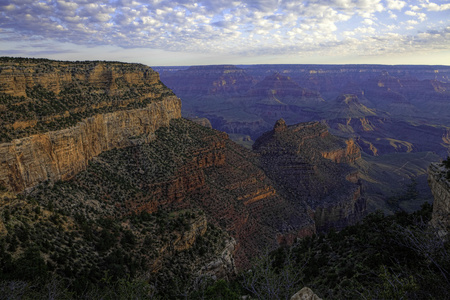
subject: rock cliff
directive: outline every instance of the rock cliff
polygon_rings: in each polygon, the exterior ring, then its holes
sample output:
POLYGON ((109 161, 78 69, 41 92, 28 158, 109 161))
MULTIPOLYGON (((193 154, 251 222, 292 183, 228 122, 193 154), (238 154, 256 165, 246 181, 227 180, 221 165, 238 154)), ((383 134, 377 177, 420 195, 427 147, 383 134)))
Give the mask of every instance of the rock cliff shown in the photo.
POLYGON ((350 165, 361 157, 360 150, 351 139, 345 140, 331 135, 325 125, 318 122, 302 123, 288 127, 282 119, 275 124, 274 130, 267 132, 254 142, 254 150, 261 155, 260 161, 263 168, 269 176, 296 208, 305 207, 314 220, 317 230, 327 230, 332 227, 338 229, 357 222, 366 214, 366 203, 361 191, 361 184, 358 178, 358 171, 350 165))
POLYGON ((447 235, 450 228, 450 180, 448 175, 450 171, 442 164, 432 163, 428 170, 428 182, 434 197, 432 218, 431 223, 436 227, 440 229, 440 234, 447 235))
POLYGON ((95 219, 99 214, 121 219, 133 214, 150 213, 158 214, 162 210, 201 209, 208 218, 208 222, 225 230, 236 240, 235 262, 238 267, 247 266, 252 257, 267 247, 271 248, 280 243, 289 243, 299 237, 315 233, 314 223, 304 207, 296 209, 281 195, 272 182, 259 167, 254 154, 230 141, 225 133, 209 129, 184 119, 172 119, 169 127, 162 127, 157 130, 154 140, 131 147, 107 151, 90 161, 86 171, 82 171, 67 182, 41 185, 34 189, 31 195, 47 206, 51 200, 55 209, 65 211, 68 215, 79 214, 85 215, 89 219, 95 219))
POLYGON ((156 130, 162 126, 168 126, 171 119, 181 118, 181 101, 172 94, 159 80, 158 74, 149 68, 142 65, 118 63, 90 62, 78 63, 16 59, 4 59, 0 67, 0 98, 6 108, 0 112, 2 116, 1 127, 4 140, 8 137, 20 137, 0 144, 0 185, 17 192, 36 186, 39 182, 46 181, 67 180, 86 168, 89 161, 94 157, 105 151, 134 145, 152 140, 156 130), (83 97, 83 100, 72 101, 74 97, 83 97), (39 89, 39 94, 32 90, 39 89))
MULTIPOLYGON (((11 96, 22 97, 29 97, 29 90, 39 85, 45 89, 56 94, 63 92, 69 87, 74 88, 71 84, 89 85, 92 89, 101 91, 107 94, 125 94, 130 86, 141 87, 147 87, 154 84, 161 85, 159 79, 159 74, 146 66, 138 64, 129 64, 117 62, 88 61, 84 62, 78 62, 56 61, 40 59, 12 58, 4 57, 0 59, 0 92, 11 96)), ((146 95, 140 96, 151 96, 152 94, 149 89, 146 95)))

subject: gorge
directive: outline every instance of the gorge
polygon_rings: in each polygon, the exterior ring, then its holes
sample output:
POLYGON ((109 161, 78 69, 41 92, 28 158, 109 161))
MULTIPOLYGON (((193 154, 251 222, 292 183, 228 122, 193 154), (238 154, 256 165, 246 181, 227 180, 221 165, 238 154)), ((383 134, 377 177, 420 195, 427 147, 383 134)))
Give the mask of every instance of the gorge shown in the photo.
MULTIPOLYGON (((144 65, 113 62, 71 62, 14 58, 0 58, 0 238, 1 279, 9 280, 58 277, 68 281, 78 293, 88 286, 101 286, 106 276, 117 282, 124 278, 139 278, 152 285, 162 298, 194 291, 203 281, 235 278, 236 274, 252 266, 253 260, 269 250, 283 251, 300 242, 314 243, 328 232, 334 233, 362 221, 369 211, 366 188, 371 181, 385 183, 378 179, 388 169, 374 159, 394 150, 418 155, 426 150, 435 149, 438 154, 426 154, 425 159, 435 160, 448 149, 448 128, 443 125, 413 124, 405 120, 396 120, 368 105, 370 99, 356 93, 340 93, 335 97, 321 85, 320 91, 313 90, 319 83, 311 79, 307 88, 280 73, 263 74, 259 68, 245 70, 235 67, 193 67, 189 72, 205 72, 221 79, 205 83, 196 76, 172 91, 162 83, 157 72, 144 65), (421 132, 430 139, 426 148, 422 138, 394 140, 389 134, 399 124, 403 124, 400 131, 421 132), (245 133, 252 141, 252 149, 244 148, 229 138, 245 133), (192 117, 192 107, 203 109, 204 114, 192 121, 181 116, 192 117), (216 128, 222 124, 232 131, 228 134, 216 128)), ((413 179, 427 161, 419 159, 420 163, 407 163, 413 179)), ((334 86, 348 86, 333 75, 329 82, 334 86)), ((313 262, 318 261, 328 246, 309 258, 313 262)), ((445 83, 436 85, 436 90, 445 98, 445 83)), ((380 191, 371 186, 368 190, 372 196, 380 191)), ((185 75, 181 72, 177 80, 182 82, 185 75)), ((400 166, 399 174, 408 168, 400 166)), ((437 101, 445 108, 445 101, 437 101)))
POLYGON ((0 145, 0 181, 3 213, 7 211, 10 217, 1 223, 2 234, 8 240, 5 255, 16 257, 31 246, 42 250, 33 253, 59 275, 93 280, 89 273, 108 272, 114 276, 125 274, 144 274, 148 280, 168 280, 166 271, 187 283, 201 275, 227 277, 250 264, 250 259, 267 248, 291 244, 299 237, 309 236, 319 231, 354 224, 366 214, 364 199, 357 184, 357 171, 343 165, 354 162, 360 155, 352 140, 345 141, 332 137, 323 125, 313 124, 314 134, 310 135, 311 126, 301 124, 283 133, 285 141, 290 141, 277 151, 286 151, 298 156, 287 159, 296 164, 305 165, 300 172, 293 169, 284 183, 276 173, 269 171, 268 158, 260 149, 252 152, 232 142, 225 133, 210 129, 181 118, 181 101, 159 81, 158 74, 148 67, 134 64, 99 62, 62 62, 42 60, 3 58, 0 73, 2 83, 0 90, 2 141, 0 145), (316 186, 312 194, 292 193, 289 180, 293 175, 299 186, 314 188, 309 175, 301 176, 303 168, 313 171, 317 178, 323 176, 330 167, 335 169, 336 188, 327 191, 330 180, 316 186), (15 249, 8 246, 18 233, 15 228, 27 228, 27 243, 19 242, 15 249), (193 256, 195 252, 204 253, 187 263, 187 253, 193 256), (56 231, 43 240, 37 238, 47 231, 56 231), (72 252, 70 261, 63 259, 65 250, 72 252), (57 247, 48 246, 60 239, 65 240, 57 247), (116 260, 124 261, 121 265, 110 264, 116 260), (172 268, 168 262, 178 261, 172 268), (305 149, 298 153, 299 144, 305 149), (301 137, 307 135, 306 144, 301 137), (83 249, 80 253, 70 249, 83 249))

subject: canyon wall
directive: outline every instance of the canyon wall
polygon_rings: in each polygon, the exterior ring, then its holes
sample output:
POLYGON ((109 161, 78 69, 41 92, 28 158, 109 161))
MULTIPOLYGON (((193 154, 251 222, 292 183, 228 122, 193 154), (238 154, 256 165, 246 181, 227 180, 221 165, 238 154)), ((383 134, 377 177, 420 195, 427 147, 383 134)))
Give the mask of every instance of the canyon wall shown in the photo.
POLYGON ((113 62, 62 62, 45 60, 1 58, 0 70, 0 185, 17 193, 33 187, 43 181, 67 180, 84 169, 92 158, 107 150, 126 147, 152 140, 155 131, 162 126, 168 126, 171 119, 181 118, 181 101, 166 87, 160 82, 158 73, 144 65, 113 62))
POLYGON ((46 180, 66 180, 86 168, 88 161, 102 152, 116 148, 121 148, 148 141, 152 139, 152 135, 160 126, 168 126, 171 119, 181 117, 181 101, 177 98, 172 96, 160 101, 149 104, 146 108, 133 110, 121 111, 90 117, 70 128, 54 131, 14 140, 9 143, 0 144, 0 184, 9 187, 17 193, 46 180))
POLYGON ((254 150, 260 154, 260 163, 270 178, 276 182, 278 187, 295 208, 308 207, 308 214, 314 219, 316 230, 325 232, 331 228, 341 229, 348 225, 357 223, 366 213, 366 201, 362 193, 358 171, 351 165, 362 156, 359 149, 352 139, 343 139, 335 137, 328 132, 327 127, 319 122, 300 123, 295 125, 287 126, 284 120, 278 120, 275 125, 273 130, 266 133, 254 142, 254 150))
POLYGON ((450 180, 447 176, 449 170, 442 164, 432 163, 428 170, 428 182, 434 197, 432 218, 431 223, 435 226, 440 229, 440 234, 444 235, 448 234, 448 231, 450 227, 450 180))
POLYGON ((39 85, 45 89, 53 92, 57 94, 66 89, 68 84, 77 83, 89 84, 94 89, 99 89, 108 94, 121 93, 125 91, 124 86, 134 85, 139 86, 146 86, 159 83, 159 74, 147 66, 138 64, 129 64, 117 62, 88 61, 82 62, 53 61, 44 59, 28 59, 2 58, 0 61, 0 93, 4 93, 11 96, 24 97, 28 96, 27 90, 39 85))

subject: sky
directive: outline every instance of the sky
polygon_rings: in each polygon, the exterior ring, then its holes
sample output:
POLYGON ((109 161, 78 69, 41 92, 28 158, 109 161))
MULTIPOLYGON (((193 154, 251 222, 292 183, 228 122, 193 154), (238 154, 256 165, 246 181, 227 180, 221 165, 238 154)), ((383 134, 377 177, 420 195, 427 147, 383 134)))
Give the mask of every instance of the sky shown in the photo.
POLYGON ((214 64, 405 64, 450 65, 450 1, 434 0, 313 0, 305 1, 259 0, 238 1, 228 0, 209 0, 203 1, 175 0, 0 0, 0 56, 35 57, 62 60, 109 60, 141 63, 151 66, 207 65, 214 64))

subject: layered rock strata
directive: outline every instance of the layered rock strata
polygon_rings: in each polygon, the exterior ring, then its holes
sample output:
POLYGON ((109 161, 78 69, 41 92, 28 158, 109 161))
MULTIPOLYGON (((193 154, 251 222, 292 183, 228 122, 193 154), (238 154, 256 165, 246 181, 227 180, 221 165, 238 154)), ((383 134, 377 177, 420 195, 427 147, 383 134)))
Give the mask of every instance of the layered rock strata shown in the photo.
POLYGON ((149 141, 153 138, 153 134, 160 126, 168 126, 170 120, 174 118, 180 118, 181 101, 175 97, 169 97, 161 101, 149 104, 146 108, 126 111, 120 111, 88 118, 71 128, 55 131, 14 140, 9 143, 0 144, 0 183, 17 192, 30 188, 45 180, 67 180, 86 168, 88 161, 102 152, 116 148, 121 148, 149 141))
POLYGON ((9 58, 5 57, 0 60, 0 92, 11 96, 24 97, 28 96, 27 89, 30 89, 38 85, 49 91, 58 94, 65 89, 71 83, 88 84, 91 88, 101 90, 105 93, 110 94, 123 94, 126 90, 123 86, 144 86, 159 83, 159 74, 146 66, 138 64, 129 64, 117 62, 88 61, 82 62, 54 61, 43 59, 9 58))
POLYGON ((432 163, 428 170, 428 182, 434 197, 432 217, 431 224, 439 229, 441 235, 447 235, 450 227, 450 181, 447 175, 450 171, 441 164, 432 163))
POLYGON ((20 192, 33 187, 43 181, 67 180, 86 168, 89 161, 102 152, 148 142, 153 139, 155 131, 162 126, 168 126, 171 119, 181 118, 181 101, 166 87, 160 82, 158 73, 145 65, 110 62, 63 62, 46 60, 3 58, 0 61, 0 142, 0 181, 0 185, 14 192, 20 192))
POLYGON ((350 165, 361 157, 360 151, 352 139, 346 140, 332 136, 324 125, 318 122, 301 123, 296 125, 287 126, 283 120, 278 120, 275 125, 273 130, 266 133, 256 140, 253 148, 261 155, 260 163, 270 178, 276 182, 276 186, 297 209, 305 208, 315 221, 316 230, 327 230, 331 228, 340 229, 348 225, 356 223, 366 214, 366 203, 361 191, 361 186, 357 170, 350 165))
MULTIPOLYGON (((82 214, 88 219, 92 219, 99 215, 107 215, 118 219, 143 213, 157 213, 162 210, 170 211, 188 209, 201 209, 207 217, 208 223, 220 227, 236 240, 235 251, 235 265, 241 268, 248 265, 252 257, 267 247, 274 248, 279 244, 292 243, 297 238, 315 233, 314 222, 304 207, 294 208, 280 193, 258 164, 254 154, 230 141, 225 133, 209 129, 184 119, 172 119, 169 127, 162 127, 156 131, 156 138, 150 142, 131 147, 106 151, 91 161, 86 171, 81 172, 71 180, 51 187, 45 186, 36 188, 30 195, 38 198, 38 202, 47 204, 52 199, 55 209, 66 211, 67 215, 82 214)), ((205 269, 217 269, 211 265, 205 269)))

